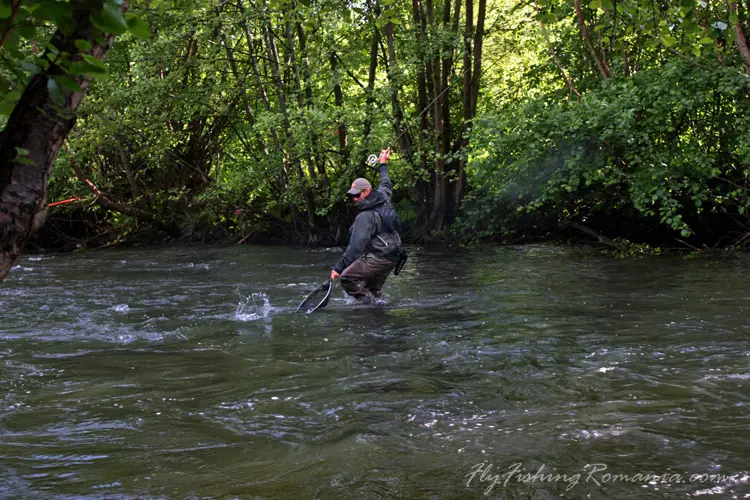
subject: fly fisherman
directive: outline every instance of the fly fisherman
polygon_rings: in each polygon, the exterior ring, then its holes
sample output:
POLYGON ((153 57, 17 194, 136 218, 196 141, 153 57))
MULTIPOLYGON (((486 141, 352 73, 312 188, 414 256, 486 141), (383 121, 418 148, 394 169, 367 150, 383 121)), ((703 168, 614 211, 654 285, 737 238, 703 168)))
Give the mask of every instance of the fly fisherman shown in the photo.
POLYGON ((347 194, 358 207, 359 212, 350 228, 350 237, 348 245, 340 260, 333 266, 330 277, 333 281, 340 276, 342 286, 345 292, 361 301, 370 302, 381 295, 381 290, 388 276, 394 269, 401 258, 400 220, 390 201, 392 194, 392 185, 387 169, 386 164, 391 152, 389 148, 380 152, 379 162, 380 180, 378 189, 373 191, 370 182, 363 178, 356 178, 347 194))

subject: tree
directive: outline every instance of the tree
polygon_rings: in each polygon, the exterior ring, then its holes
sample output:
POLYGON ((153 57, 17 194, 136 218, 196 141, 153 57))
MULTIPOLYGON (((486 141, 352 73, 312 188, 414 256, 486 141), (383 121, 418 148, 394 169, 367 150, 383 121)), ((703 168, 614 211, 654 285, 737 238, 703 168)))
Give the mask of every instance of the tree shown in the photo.
MULTIPOLYGON (((119 5, 113 1, 75 0, 69 3, 57 2, 32 2, 22 6, 20 0, 11 0, 10 7, 2 3, 4 19, 0 41, 14 45, 6 47, 11 54, 20 55, 17 49, 19 34, 29 36, 28 28, 54 11, 58 28, 40 57, 36 57, 31 68, 32 76, 20 94, 0 136, 0 281, 4 280, 27 240, 42 224, 45 216, 47 183, 60 148, 74 125, 77 110, 86 93, 92 78, 106 75, 106 67, 102 62, 116 34, 130 29, 143 35, 144 25, 135 18, 130 18, 130 24, 124 16, 128 4, 124 1, 119 5), (36 10, 25 8, 37 6, 36 10)), ((14 98, 5 93, 5 103, 14 98)))

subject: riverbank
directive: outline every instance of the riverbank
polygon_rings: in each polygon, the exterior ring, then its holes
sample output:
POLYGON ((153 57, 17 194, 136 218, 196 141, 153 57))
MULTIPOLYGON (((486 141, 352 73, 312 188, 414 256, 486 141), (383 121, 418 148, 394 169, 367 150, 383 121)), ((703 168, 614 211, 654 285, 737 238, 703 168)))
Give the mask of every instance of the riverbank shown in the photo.
MULTIPOLYGON (((276 246, 280 245, 315 248, 336 247, 345 248, 347 241, 329 232, 320 232, 312 241, 309 234, 279 226, 275 231, 270 228, 258 228, 244 232, 234 232, 227 228, 217 227, 193 227, 179 238, 147 225, 135 225, 125 232, 92 217, 81 210, 52 212, 43 227, 28 243, 25 253, 65 253, 116 247, 129 248, 200 244, 213 245, 247 244, 276 246)), ((635 241, 572 221, 537 221, 530 221, 527 232, 516 226, 512 232, 500 229, 491 234, 487 231, 468 231, 459 221, 447 231, 435 234, 428 240, 424 239, 419 228, 407 228, 402 239, 405 244, 416 244, 468 248, 484 245, 499 246, 533 244, 547 244, 586 248, 620 257, 647 255, 706 255, 724 257, 746 252, 750 241, 739 234, 735 236, 739 241, 728 238, 723 240, 731 243, 726 245, 691 243, 688 238, 682 239, 672 235, 664 235, 660 238, 651 234, 646 241, 635 241)), ((628 228, 628 224, 619 224, 618 229, 628 228)))

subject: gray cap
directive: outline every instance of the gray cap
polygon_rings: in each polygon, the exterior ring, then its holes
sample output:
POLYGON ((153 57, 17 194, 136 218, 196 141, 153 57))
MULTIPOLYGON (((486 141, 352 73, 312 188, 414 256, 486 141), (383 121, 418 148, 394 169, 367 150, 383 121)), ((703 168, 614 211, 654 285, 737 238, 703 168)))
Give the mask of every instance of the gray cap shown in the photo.
POLYGON ((347 194, 356 195, 367 189, 371 189, 372 187, 370 183, 367 179, 362 178, 358 178, 351 184, 351 189, 347 191, 347 194))

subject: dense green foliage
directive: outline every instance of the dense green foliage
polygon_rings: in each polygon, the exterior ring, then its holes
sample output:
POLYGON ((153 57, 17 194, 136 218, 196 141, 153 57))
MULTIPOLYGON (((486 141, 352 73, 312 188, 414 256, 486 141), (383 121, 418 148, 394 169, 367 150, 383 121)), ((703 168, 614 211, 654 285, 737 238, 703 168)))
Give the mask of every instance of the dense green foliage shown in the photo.
MULTIPOLYGON (((406 239, 426 240, 441 235, 508 241, 567 236, 580 227, 613 238, 668 245, 680 239, 694 246, 737 243, 747 233, 747 168, 750 164, 748 3, 672 2, 598 0, 490 1, 381 0, 358 3, 290 0, 131 4, 123 17, 108 0, 100 12, 118 36, 104 66, 88 60, 71 69, 96 73, 67 145, 57 160, 47 200, 81 197, 83 201, 52 208, 52 224, 66 222, 64 243, 76 245, 156 234, 159 239, 206 240, 276 239, 329 243, 344 241, 352 210, 342 195, 354 176, 376 177, 364 158, 391 144, 396 152, 390 163, 401 218, 410 229, 406 239), (92 195, 86 178, 100 191, 92 195)), ((39 49, 65 17, 39 17, 52 3, 26 2, 29 29, 8 18, 18 0, 1 0, 0 19, 6 20, 0 72, 3 112, 8 113, 19 96, 27 73, 41 70, 39 49)), ((66 87, 66 80, 58 76, 51 84, 66 87)))
MULTIPOLYGON (((595 46, 596 59, 584 46, 580 25, 565 30, 558 21, 575 17, 573 3, 559 3, 539 11, 539 22, 555 23, 560 40, 557 51, 559 72, 566 68, 570 83, 564 92, 551 90, 489 110, 478 119, 473 142, 470 176, 474 190, 465 203, 462 230, 491 238, 499 232, 506 239, 545 237, 558 232, 566 221, 581 222, 603 234, 664 244, 683 238, 697 245, 732 244, 745 238, 748 197, 747 167, 749 163, 748 62, 733 45, 746 23, 736 4, 709 6, 704 2, 663 3, 594 1, 589 6, 597 9, 588 30, 595 46), (578 93, 579 99, 565 99, 578 93)), ((530 67, 529 76, 538 79, 539 67, 530 67)))
POLYGON ((485 114, 477 123, 470 174, 475 189, 467 201, 467 228, 488 236, 500 229, 534 232, 523 226, 532 220, 554 225, 558 220, 571 219, 594 224, 606 234, 644 236, 650 232, 673 233, 684 237, 707 232, 716 220, 703 214, 744 215, 750 205, 746 183, 746 167, 750 162, 750 115, 745 95, 746 77, 730 67, 707 71, 689 62, 674 60, 626 79, 602 81, 600 87, 586 93, 580 101, 558 101, 546 94, 519 107, 485 114))

